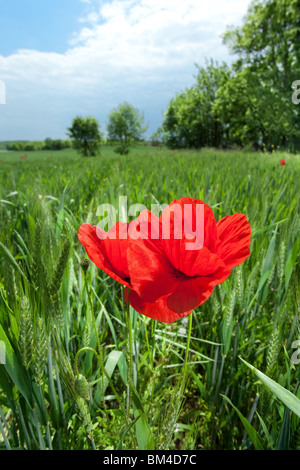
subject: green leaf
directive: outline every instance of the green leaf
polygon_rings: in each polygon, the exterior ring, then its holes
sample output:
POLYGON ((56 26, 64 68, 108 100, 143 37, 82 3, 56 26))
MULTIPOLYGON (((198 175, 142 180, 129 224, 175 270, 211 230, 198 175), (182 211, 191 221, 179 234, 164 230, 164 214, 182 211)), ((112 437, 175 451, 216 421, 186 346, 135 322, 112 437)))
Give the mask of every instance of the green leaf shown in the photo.
POLYGON ((3 245, 0 241, 0 247, 2 250, 7 260, 21 275, 27 282, 29 282, 24 273, 20 267, 17 263, 12 255, 5 245, 3 245))
POLYGON ((293 270, 295 266, 297 258, 298 258, 299 254, 300 241, 298 238, 294 243, 292 248, 288 255, 288 256, 285 267, 285 289, 287 290, 293 270))
POLYGON ((249 422, 242 414, 232 403, 229 398, 223 395, 221 395, 233 408, 237 413, 241 420, 245 428, 247 433, 253 444, 256 450, 264 450, 264 446, 259 435, 252 425, 249 422))
POLYGON ((123 450, 123 441, 127 434, 129 432, 133 425, 135 425, 138 420, 140 419, 141 415, 138 415, 125 429, 122 433, 121 436, 120 440, 116 448, 116 450, 123 450))
POLYGON ((192 369, 191 372, 194 381, 198 387, 199 390, 202 396, 204 397, 205 401, 209 402, 210 398, 208 393, 204 385, 200 379, 194 372, 192 369))
POLYGON ((290 411, 286 406, 284 413, 283 419, 278 440, 277 446, 276 450, 289 450, 290 427, 290 411))
POLYGON ((5 446, 7 450, 11 450, 11 448, 8 440, 4 429, 2 425, 1 420, 0 421, 0 432, 2 436, 3 441, 4 441, 5 446))
POLYGON ((6 396, 6 397, 12 404, 13 400, 13 389, 12 391, 13 386, 9 377, 7 374, 6 370, 3 369, 3 365, 0 365, 0 387, 6 396))
POLYGON ((250 303, 248 307, 248 309, 250 309, 255 299, 256 299, 263 288, 267 280, 268 280, 272 264, 272 260, 274 255, 275 246, 277 231, 277 227, 276 225, 276 229, 272 237, 265 257, 260 281, 257 290, 250 303))
POLYGON ((253 366, 241 358, 241 359, 257 376, 270 391, 280 400, 292 411, 300 418, 300 401, 294 394, 277 383, 261 372, 253 366))
POLYGON ((266 280, 266 278, 265 274, 269 272, 271 268, 272 264, 272 260, 274 255, 275 245, 277 233, 277 226, 276 229, 272 237, 265 257, 263 266, 262 271, 262 275, 259 286, 258 290, 260 290, 264 284, 266 280))
POLYGON ((256 414, 259 419, 262 429, 265 435, 271 450, 273 447, 273 440, 270 434, 264 421, 257 411, 256 410, 256 414))
POLYGON ((132 399, 135 407, 134 414, 135 418, 140 417, 136 424, 136 436, 138 444, 138 450, 154 450, 155 446, 153 436, 149 425, 142 405, 141 400, 136 390, 132 381, 131 380, 132 399))
MULTIPOLYGON (((94 381, 89 383, 90 386, 95 385, 93 384, 99 383, 96 391, 94 397, 93 409, 96 411, 98 406, 101 401, 104 394, 108 386, 108 381, 107 377, 101 377, 94 381), (102 389, 102 383, 103 385, 103 392, 102 389)), ((121 359, 123 355, 123 352, 114 350, 109 355, 106 361, 105 368, 110 378, 111 378, 118 363, 121 359)))
POLYGON ((30 406, 31 404, 31 400, 30 385, 27 378, 27 373, 25 368, 21 364, 6 335, 1 325, 0 326, 0 340, 4 342, 5 346, 5 364, 0 366, 1 371, 1 367, 5 367, 6 370, 15 385, 19 391, 24 397, 27 401, 30 406))
POLYGON ((281 224, 287 220, 289 219, 287 218, 285 218, 285 219, 261 228, 254 231, 251 236, 251 239, 253 239, 260 236, 262 234, 273 229, 277 226, 281 224))
POLYGON ((0 200, 0 203, 11 205, 15 207, 17 206, 13 203, 9 201, 5 200, 0 200))

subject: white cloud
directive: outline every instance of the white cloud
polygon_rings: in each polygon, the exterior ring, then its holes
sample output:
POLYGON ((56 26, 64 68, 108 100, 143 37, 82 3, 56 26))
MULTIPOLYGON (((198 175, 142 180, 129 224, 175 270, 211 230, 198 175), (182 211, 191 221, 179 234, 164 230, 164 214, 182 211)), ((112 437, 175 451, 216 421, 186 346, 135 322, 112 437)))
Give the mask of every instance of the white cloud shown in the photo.
MULTIPOLYGON (((54 106, 68 117, 76 112, 96 114, 104 122, 111 107, 126 99, 142 110, 147 118, 147 108, 158 121, 170 98, 178 91, 192 84, 195 71, 194 63, 203 64, 205 58, 212 57, 220 62, 229 59, 228 51, 221 41, 220 36, 225 30, 228 24, 239 24, 246 11, 250 0, 160 0, 114 0, 105 2, 98 0, 80 0, 89 5, 90 11, 88 15, 80 20, 83 24, 80 33, 71 38, 68 50, 63 54, 21 49, 7 57, 0 56, 0 78, 7 83, 7 113, 10 105, 24 109, 31 103, 31 109, 39 107, 43 95, 43 106, 52 110, 54 106)), ((51 129, 51 118, 55 119, 56 114, 49 111, 48 123, 51 129)))

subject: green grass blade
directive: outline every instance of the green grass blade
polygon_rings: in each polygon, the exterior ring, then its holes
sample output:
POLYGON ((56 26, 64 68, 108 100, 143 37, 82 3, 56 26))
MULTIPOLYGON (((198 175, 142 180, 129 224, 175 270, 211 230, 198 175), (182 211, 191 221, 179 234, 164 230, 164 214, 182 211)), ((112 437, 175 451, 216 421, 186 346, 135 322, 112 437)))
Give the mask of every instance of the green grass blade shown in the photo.
POLYGON ((4 367, 11 378, 13 382, 19 391, 24 397, 27 401, 30 406, 31 402, 31 396, 30 385, 27 376, 27 372, 25 368, 21 364, 6 335, 1 325, 0 326, 0 340, 4 342, 5 346, 5 364, 0 366, 0 368, 4 367))
POLYGON ((3 245, 0 241, 0 248, 8 262, 15 268, 26 281, 29 282, 27 278, 24 273, 20 267, 17 263, 12 255, 5 245, 3 245))
POLYGON ((132 388, 131 387, 132 393, 132 398, 134 405, 135 409, 134 410, 134 414, 135 418, 140 417, 136 423, 136 436, 138 444, 138 450, 154 450, 154 440, 151 429, 148 422, 146 415, 144 411, 142 403, 138 393, 135 388, 133 382, 131 382, 132 388))
MULTIPOLYGON (((94 396, 94 400, 93 407, 96 412, 98 405, 102 400, 109 383, 108 378, 105 376, 98 379, 94 381, 89 384, 91 386, 99 382, 99 385, 94 396), (102 382, 103 384, 103 391, 102 388, 102 382)), ((114 350, 108 356, 105 364, 105 368, 110 378, 111 378, 118 363, 121 359, 123 355, 123 352, 114 350)))
POLYGON ((285 409, 282 423, 276 449, 279 450, 289 450, 290 430, 290 410, 286 407, 285 409))
POLYGON ((233 408, 237 413, 241 421, 244 426, 246 431, 254 446, 256 450, 264 450, 264 446, 261 439, 259 435, 252 425, 249 422, 242 414, 233 404, 229 398, 223 395, 221 395, 233 408))
POLYGON ((273 439, 268 430, 266 424, 262 418, 256 410, 256 414, 259 420, 263 431, 268 442, 269 448, 272 449, 273 449, 273 445, 274 443, 273 439))
POLYGON ((2 425, 1 418, 0 420, 0 432, 2 435, 3 440, 6 448, 7 450, 11 450, 11 447, 6 435, 5 431, 2 425))
POLYGON ((292 411, 300 418, 300 400, 291 392, 283 387, 267 376, 250 364, 241 358, 241 359, 256 375, 271 392, 280 400, 292 411))
POLYGON ((121 435, 121 437, 117 446, 116 445, 116 450, 123 450, 123 443, 124 439, 130 430, 136 423, 141 417, 141 415, 138 415, 124 430, 121 435))

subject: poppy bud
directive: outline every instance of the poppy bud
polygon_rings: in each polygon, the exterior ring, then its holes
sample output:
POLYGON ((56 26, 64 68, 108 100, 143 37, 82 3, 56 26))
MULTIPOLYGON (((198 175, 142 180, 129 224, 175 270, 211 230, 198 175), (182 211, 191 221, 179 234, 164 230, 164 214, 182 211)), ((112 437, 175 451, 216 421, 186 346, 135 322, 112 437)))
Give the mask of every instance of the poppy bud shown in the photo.
POLYGON ((81 262, 81 266, 84 272, 86 272, 88 269, 90 265, 90 263, 89 259, 83 259, 81 262))

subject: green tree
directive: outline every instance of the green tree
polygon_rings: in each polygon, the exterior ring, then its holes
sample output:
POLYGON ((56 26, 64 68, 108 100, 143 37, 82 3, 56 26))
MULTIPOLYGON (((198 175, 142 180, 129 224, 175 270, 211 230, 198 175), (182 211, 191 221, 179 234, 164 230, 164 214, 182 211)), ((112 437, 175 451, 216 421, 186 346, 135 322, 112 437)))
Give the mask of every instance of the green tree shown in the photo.
POLYGON ((192 147, 199 148, 206 146, 213 146, 218 147, 223 144, 223 127, 218 117, 214 112, 213 105, 216 98, 218 89, 223 83, 227 81, 230 74, 230 70, 225 63, 220 66, 211 60, 205 67, 201 67, 197 66, 198 72, 195 85, 176 96, 170 103, 164 117, 163 125, 162 125, 167 145, 172 148, 192 147))
POLYGON ((143 135, 147 128, 144 124, 144 117, 138 110, 128 103, 125 102, 112 110, 109 115, 109 118, 107 126, 108 138, 112 141, 116 141, 120 144, 116 149, 117 152, 121 154, 127 154, 131 145, 134 141, 138 141, 142 139, 143 135))
POLYGON ((251 4, 241 27, 228 29, 224 35, 224 41, 237 57, 230 70, 225 64, 219 68, 211 62, 205 67, 198 67, 198 73, 195 85, 181 93, 172 99, 165 114, 163 125, 167 145, 174 148, 178 147, 229 146, 233 144, 258 148, 265 146, 269 149, 278 147, 294 150, 300 149, 300 107, 292 103, 293 83, 300 79, 300 33, 299 22, 300 0, 255 0, 251 4))
POLYGON ((253 2, 249 8, 243 24, 240 28, 228 29, 224 36, 224 41, 230 48, 232 52, 238 56, 238 60, 233 64, 233 78, 218 92, 218 102, 215 108, 225 118, 225 126, 230 128, 230 138, 241 144, 250 143, 257 144, 263 141, 268 148, 273 144, 277 146, 291 146, 296 139, 300 145, 300 137, 299 108, 292 103, 292 83, 300 77, 300 41, 299 14, 300 4, 299 0, 268 0, 261 2, 253 2))
POLYGON ((154 131, 150 137, 150 141, 152 146, 159 146, 163 144, 164 144, 165 140, 164 132, 162 127, 160 125, 157 130, 155 132, 154 131))
POLYGON ((72 126, 68 130, 68 134, 73 143, 73 145, 83 157, 96 156, 99 152, 102 139, 102 135, 100 129, 98 121, 93 117, 89 116, 85 118, 78 116, 72 120, 72 126))

